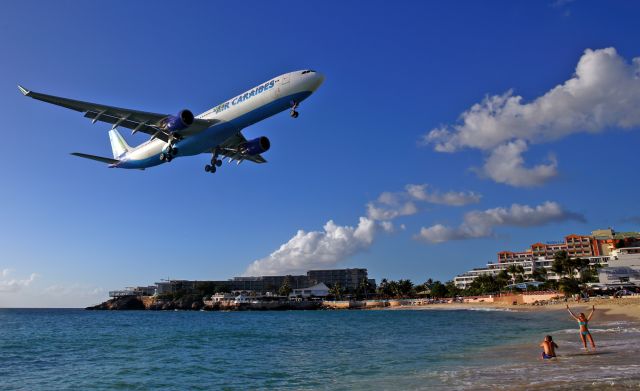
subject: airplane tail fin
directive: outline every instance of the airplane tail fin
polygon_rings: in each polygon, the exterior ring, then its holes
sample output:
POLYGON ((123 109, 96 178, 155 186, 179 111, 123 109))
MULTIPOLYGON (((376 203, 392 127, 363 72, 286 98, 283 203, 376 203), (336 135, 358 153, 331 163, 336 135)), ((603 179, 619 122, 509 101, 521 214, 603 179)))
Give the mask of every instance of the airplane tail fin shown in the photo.
POLYGON ((127 143, 119 132, 115 129, 110 129, 109 134, 113 155, 114 159, 118 159, 120 157, 125 153, 130 151, 131 147, 127 143))

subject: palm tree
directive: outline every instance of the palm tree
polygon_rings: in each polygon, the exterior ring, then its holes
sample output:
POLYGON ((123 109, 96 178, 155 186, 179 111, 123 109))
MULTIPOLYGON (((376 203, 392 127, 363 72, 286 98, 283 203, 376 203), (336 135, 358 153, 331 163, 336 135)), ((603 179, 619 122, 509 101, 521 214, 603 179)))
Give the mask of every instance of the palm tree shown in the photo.
POLYGON ((524 282, 524 278, 525 270, 523 266, 521 265, 517 265, 516 267, 516 271, 517 275, 516 278, 516 282, 524 282))
POLYGON ((383 278, 377 288, 376 292, 379 296, 384 297, 388 296, 387 295, 386 288, 387 290, 388 280, 385 278, 383 278))
POLYGON ((547 272, 546 268, 542 267, 541 267, 534 269, 532 272, 532 276, 533 280, 541 282, 543 282, 547 280, 547 272))
POLYGON ((344 291, 339 282, 337 282, 330 288, 329 292, 332 296, 333 295, 336 300, 340 300, 344 291))
POLYGON ((512 284, 515 284, 516 275, 518 272, 518 267, 514 264, 512 264, 508 266, 506 270, 511 276, 512 284))
POLYGON ((570 272, 569 267, 569 257, 567 251, 557 251, 554 256, 554 260, 552 264, 551 270, 557 274, 561 277, 565 276, 570 272))
POLYGON ((287 275, 284 280, 282 285, 279 289, 278 292, 280 296, 289 296, 292 290, 289 283, 289 278, 287 275))
POLYGON ((499 288, 499 290, 503 289, 508 283, 510 278, 509 273, 504 269, 502 269, 496 276, 495 278, 499 288))
POLYGON ((402 279, 398 281, 398 292, 400 297, 404 297, 404 298, 413 296, 414 290, 414 286, 412 282, 408 279, 404 280, 402 279))

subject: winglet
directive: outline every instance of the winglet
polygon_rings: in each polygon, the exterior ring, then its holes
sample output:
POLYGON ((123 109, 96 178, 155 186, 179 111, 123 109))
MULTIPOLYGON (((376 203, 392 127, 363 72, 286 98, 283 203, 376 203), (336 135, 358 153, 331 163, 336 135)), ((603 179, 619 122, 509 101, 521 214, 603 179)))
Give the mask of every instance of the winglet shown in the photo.
POLYGON ((20 85, 18 85, 18 88, 23 95, 27 96, 29 95, 31 91, 30 91, 26 89, 20 85))

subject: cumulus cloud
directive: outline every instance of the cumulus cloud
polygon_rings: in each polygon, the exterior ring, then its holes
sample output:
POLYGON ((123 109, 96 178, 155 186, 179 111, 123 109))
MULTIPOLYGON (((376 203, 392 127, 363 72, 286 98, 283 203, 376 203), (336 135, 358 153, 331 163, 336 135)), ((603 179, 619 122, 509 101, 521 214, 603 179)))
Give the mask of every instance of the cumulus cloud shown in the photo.
POLYGON ((460 192, 451 191, 443 193, 437 190, 429 190, 427 184, 418 185, 412 184, 406 185, 406 191, 413 199, 435 204, 439 204, 451 206, 463 206, 468 204, 477 203, 481 200, 481 195, 470 191, 460 192))
POLYGON ((531 186, 538 185, 557 175, 557 163, 552 157, 548 163, 526 167, 522 155, 530 145, 551 142, 578 133, 598 133, 614 128, 629 129, 640 125, 640 66, 640 56, 628 63, 616 52, 615 47, 596 50, 587 49, 579 60, 573 77, 529 103, 524 103, 523 98, 508 91, 501 95, 488 96, 481 102, 462 113, 457 124, 443 126, 433 129, 423 136, 424 143, 432 145, 437 152, 454 152, 467 148, 473 148, 489 152, 483 167, 478 172, 499 182, 515 186, 531 186))
POLYGON ((527 144, 522 140, 516 140, 497 147, 491 152, 486 160, 483 168, 477 171, 483 176, 487 176, 496 182, 522 187, 541 185, 557 175, 557 161, 554 156, 550 156, 548 164, 540 164, 530 168, 525 167, 522 155, 528 148, 527 144))
POLYGON ((29 277, 24 279, 10 278, 10 274, 14 271, 11 269, 2 269, 1 274, 2 278, 0 281, 0 293, 17 292, 25 288, 30 286, 38 276, 36 273, 31 273, 29 277))
POLYGON ((377 200, 367 204, 367 217, 373 220, 384 221, 392 220, 398 217, 412 215, 418 212, 418 208, 415 202, 421 202, 453 206, 461 206, 480 201, 481 195, 470 191, 462 192, 451 191, 443 193, 435 189, 432 190, 427 184, 410 184, 405 186, 404 192, 385 192, 380 195, 377 200))
POLYGON ((500 226, 517 226, 522 227, 539 226, 555 222, 571 220, 584 221, 584 217, 576 213, 565 211, 558 203, 549 201, 534 207, 526 205, 514 204, 507 208, 501 207, 479 211, 473 211, 466 214, 462 223, 457 227, 450 227, 439 224, 428 227, 422 227, 419 234, 414 238, 434 243, 439 243, 447 241, 489 237, 494 235, 494 228, 500 226))
POLYGON ((305 273, 308 269, 331 267, 343 260, 347 257, 370 247, 373 242, 378 226, 375 221, 365 217, 360 217, 357 227, 336 225, 331 219, 325 224, 322 231, 315 231, 307 232, 300 230, 286 243, 267 257, 255 261, 249 265, 244 274, 249 275, 275 275, 305 273))
MULTIPOLYGON (((367 217, 360 217, 357 227, 347 226, 338 226, 332 219, 326 223, 321 231, 310 231, 298 230, 296 234, 267 257, 252 262, 243 273, 248 276, 263 275, 275 275, 303 273, 310 269, 332 267, 358 252, 366 250, 372 245, 377 232, 392 233, 396 231, 396 227, 391 220, 401 216, 413 215, 419 211, 415 203, 420 202, 458 206, 470 203, 479 202, 481 196, 472 192, 443 192, 429 188, 427 184, 417 185, 410 184, 406 186, 404 192, 384 192, 374 201, 370 202, 366 205, 367 217)), ((405 230, 405 225, 401 224, 398 229, 405 230)))
POLYGON ((392 205, 387 204, 383 206, 381 205, 377 205, 373 202, 367 203, 367 214, 370 219, 375 220, 391 220, 396 218, 402 216, 412 215, 418 212, 418 209, 414 203, 409 201, 392 205))

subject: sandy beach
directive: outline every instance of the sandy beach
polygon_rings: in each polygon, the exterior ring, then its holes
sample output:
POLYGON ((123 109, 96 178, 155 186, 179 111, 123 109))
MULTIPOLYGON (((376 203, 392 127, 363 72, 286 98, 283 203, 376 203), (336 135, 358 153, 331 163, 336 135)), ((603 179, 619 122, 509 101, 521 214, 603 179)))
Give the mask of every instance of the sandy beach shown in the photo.
MULTIPOLYGON (((620 298, 593 298, 586 302, 578 302, 571 300, 561 303, 541 305, 512 305, 504 303, 462 303, 440 304, 430 304, 419 308, 425 309, 443 309, 447 310, 456 309, 487 309, 537 312, 558 311, 565 311, 567 303, 574 313, 584 312, 588 313, 593 305, 597 310, 594 319, 605 321, 623 321, 636 322, 640 323, 640 295, 620 298)), ((409 307, 397 307, 392 309, 405 309, 409 307)))
POLYGON ((582 390, 621 389, 640 389, 640 363, 637 358, 640 353, 640 296, 620 298, 596 298, 586 302, 573 301, 544 305, 511 305, 499 303, 468 303, 434 304, 419 307, 424 310, 453 310, 502 311, 531 314, 527 322, 545 323, 550 319, 565 321, 567 328, 549 328, 548 332, 559 345, 558 358, 550 361, 540 359, 539 343, 544 334, 532 336, 530 342, 513 342, 483 350, 483 356, 492 364, 477 366, 472 365, 463 369, 438 374, 452 389, 550 390, 578 389, 582 390), (597 349, 586 351, 582 349, 577 327, 566 311, 566 303, 574 313, 584 312, 588 314, 593 305, 596 311, 588 325, 597 345, 597 349))

